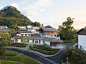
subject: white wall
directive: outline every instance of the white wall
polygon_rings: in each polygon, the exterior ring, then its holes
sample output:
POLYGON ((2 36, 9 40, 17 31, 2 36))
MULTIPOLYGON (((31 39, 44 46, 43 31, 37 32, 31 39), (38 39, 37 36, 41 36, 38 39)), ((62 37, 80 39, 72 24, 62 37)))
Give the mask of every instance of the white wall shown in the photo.
POLYGON ((21 39, 18 39, 18 42, 21 42, 21 39))
POLYGON ((79 49, 81 45, 81 49, 82 47, 85 51, 86 49, 86 35, 78 35, 78 47, 79 49))
POLYGON ((43 44, 43 40, 40 40, 40 44, 43 44))
POLYGON ((32 34, 30 33, 19 33, 21 34, 18 36, 22 36, 20 35, 23 34, 25 37, 25 34, 27 34, 27 35, 27 36, 32 36, 31 35, 32 34), (30 35, 29 35, 28 34, 31 34, 30 35))
POLYGON ((33 43, 33 41, 31 40, 28 41, 31 43, 33 43))
POLYGON ((49 41, 45 41, 46 44, 50 45, 50 42, 49 41))

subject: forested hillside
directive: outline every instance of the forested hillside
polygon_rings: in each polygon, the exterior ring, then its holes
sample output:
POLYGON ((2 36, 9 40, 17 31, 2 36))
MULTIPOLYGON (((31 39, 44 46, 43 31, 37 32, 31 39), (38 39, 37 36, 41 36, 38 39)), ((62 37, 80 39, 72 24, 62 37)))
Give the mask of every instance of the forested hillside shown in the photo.
POLYGON ((40 23, 38 22, 33 22, 28 18, 22 14, 20 14, 22 13, 15 8, 16 7, 11 6, 8 6, 4 7, 4 8, 0 10, 0 25, 7 25, 9 27, 12 25, 28 25, 39 26, 40 28, 40 23))

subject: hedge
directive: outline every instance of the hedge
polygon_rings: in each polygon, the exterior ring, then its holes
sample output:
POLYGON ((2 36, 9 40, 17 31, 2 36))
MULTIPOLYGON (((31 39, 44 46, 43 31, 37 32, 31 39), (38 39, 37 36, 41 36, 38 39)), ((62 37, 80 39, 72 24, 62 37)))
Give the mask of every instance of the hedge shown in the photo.
POLYGON ((58 49, 54 51, 50 51, 46 52, 42 50, 38 50, 33 48, 29 48, 32 50, 37 51, 44 54, 48 55, 52 55, 55 54, 61 50, 58 49))

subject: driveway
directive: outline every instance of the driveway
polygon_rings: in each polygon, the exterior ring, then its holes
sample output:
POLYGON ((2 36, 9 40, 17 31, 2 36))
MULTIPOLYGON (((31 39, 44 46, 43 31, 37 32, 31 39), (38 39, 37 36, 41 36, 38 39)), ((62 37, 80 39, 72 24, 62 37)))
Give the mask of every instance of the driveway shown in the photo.
POLYGON ((62 50, 57 54, 56 55, 51 57, 47 57, 47 58, 52 60, 57 63, 62 64, 61 59, 64 53, 65 53, 65 49, 62 50))
MULTIPOLYGON (((14 51, 22 54, 22 53, 25 55, 32 58, 32 59, 36 59, 35 60, 40 62, 40 64, 60 64, 58 63, 57 63, 51 60, 54 60, 52 58, 54 57, 52 57, 49 59, 35 53, 29 51, 23 50, 23 53, 22 51, 22 49, 11 48, 7 48, 7 50, 14 51)), ((59 60, 61 59, 56 59, 59 60)), ((57 56, 56 55, 56 57, 57 57, 57 56)))

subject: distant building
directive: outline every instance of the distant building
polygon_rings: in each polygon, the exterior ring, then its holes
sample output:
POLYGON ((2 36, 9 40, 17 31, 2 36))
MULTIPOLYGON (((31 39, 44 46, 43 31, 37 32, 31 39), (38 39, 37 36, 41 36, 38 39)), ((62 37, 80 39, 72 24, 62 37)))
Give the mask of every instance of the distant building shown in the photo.
POLYGON ((17 26, 21 29, 19 30, 26 30, 26 26, 17 26))
POLYGON ((42 36, 40 37, 56 37, 59 31, 53 28, 41 28, 38 30, 40 35, 42 36))
POLYGON ((28 39, 25 43, 22 39, 26 36, 15 36, 11 38, 12 42, 15 43, 24 43, 29 44, 30 43, 38 45, 43 45, 45 43, 51 46, 58 46, 56 45, 61 44, 59 43, 64 41, 60 40, 59 40, 55 38, 44 37, 36 36, 27 36, 25 37, 29 37, 30 40, 28 42, 28 39))
POLYGON ((1 25, 0 24, 0 29, 9 28, 7 26, 1 25))

